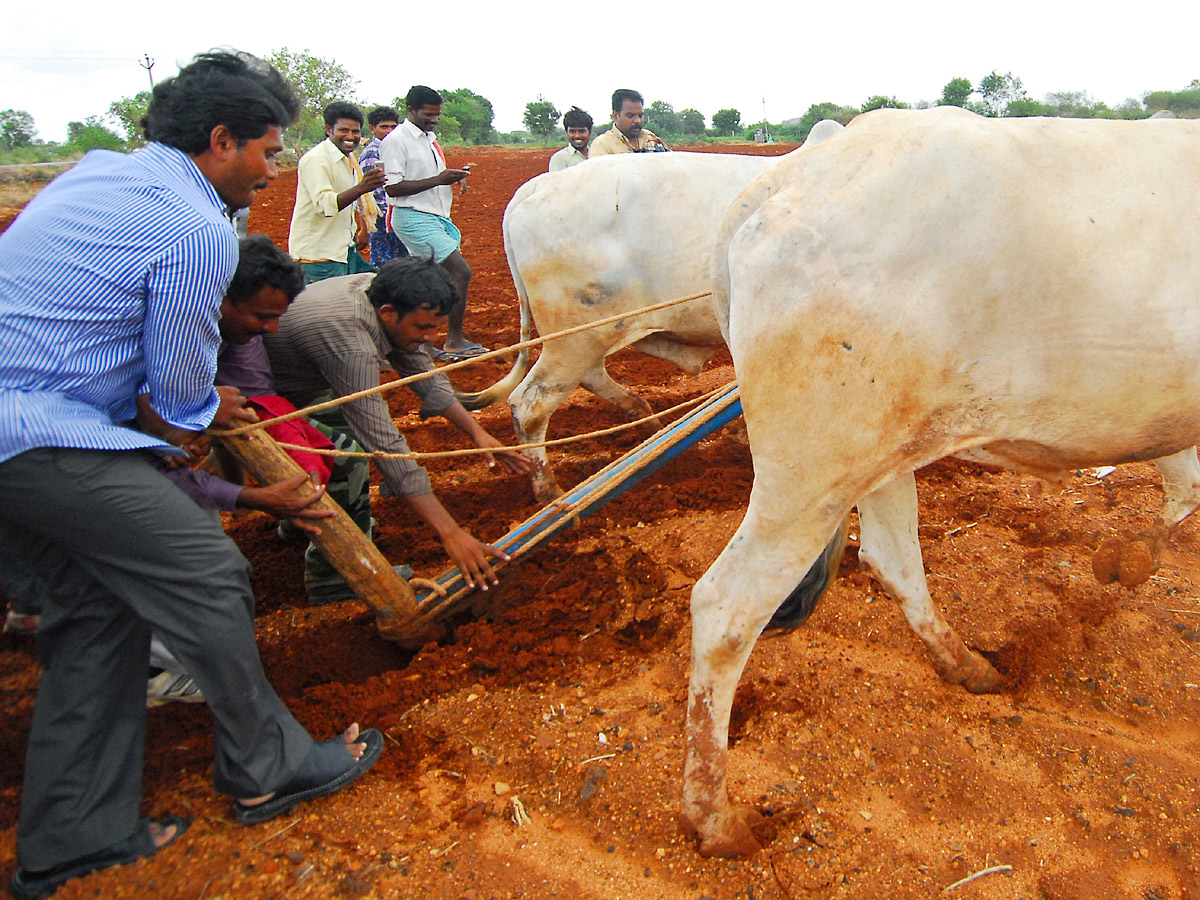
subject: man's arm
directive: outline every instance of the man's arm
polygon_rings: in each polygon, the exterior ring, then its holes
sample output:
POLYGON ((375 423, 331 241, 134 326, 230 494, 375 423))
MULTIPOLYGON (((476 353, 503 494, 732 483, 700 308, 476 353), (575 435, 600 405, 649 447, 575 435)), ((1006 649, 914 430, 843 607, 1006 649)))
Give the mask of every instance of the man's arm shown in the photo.
POLYGON ((491 545, 480 542, 461 527, 444 507, 433 493, 407 498, 410 505, 417 514, 436 531, 448 555, 461 572, 469 588, 479 587, 486 592, 489 580, 494 585, 498 584, 498 579, 488 559, 495 558, 508 561, 510 556, 491 545))
POLYGON ((385 185, 385 192, 390 197, 398 197, 415 195, 436 187, 453 184, 463 180, 470 173, 464 169, 444 169, 436 175, 421 179, 405 179, 404 175, 407 167, 407 152, 404 144, 394 132, 380 144, 380 156, 387 178, 397 179, 385 185))
POLYGON ((211 424, 229 427, 239 421, 254 421, 238 391, 219 393, 213 386, 219 337, 217 326, 221 299, 236 264, 236 245, 230 229, 221 230, 205 227, 184 241, 173 243, 151 266, 147 279, 146 311, 142 333, 147 396, 138 398, 138 420, 144 431, 180 446, 190 441, 211 424))
POLYGON ((490 449, 495 452, 484 454, 489 468, 494 467, 497 461, 506 470, 513 474, 528 474, 532 468, 532 461, 522 453, 508 449, 482 427, 472 414, 456 400, 443 414, 444 418, 466 435, 477 447, 490 449))
POLYGON ((348 206, 354 203, 362 196, 384 186, 386 177, 381 167, 377 166, 364 172, 362 179, 354 186, 342 192, 337 195, 338 211, 344 210, 348 206))
POLYGON ((409 196, 421 193, 436 187, 458 183, 467 177, 469 172, 463 169, 451 169, 447 168, 436 175, 428 178, 410 181, 404 180, 386 185, 385 190, 388 196, 394 197, 409 196))
POLYGON ((164 475, 203 509, 228 510, 239 508, 259 510, 282 519, 289 519, 302 530, 312 534, 320 534, 320 527, 311 520, 331 517, 335 514, 330 510, 319 510, 310 508, 325 494, 324 486, 315 485, 312 493, 301 496, 297 489, 310 479, 307 474, 300 474, 266 486, 252 487, 230 483, 202 469, 193 469, 181 462, 172 462, 175 458, 159 458, 159 463, 164 475))
MULTIPOLYGON (((136 423, 139 430, 172 444, 182 447, 196 440, 204 430, 190 430, 171 425, 159 413, 153 405, 149 393, 138 394, 136 423)), ((219 407, 210 425, 220 428, 232 428, 259 420, 254 411, 246 406, 246 400, 236 388, 229 386, 220 386, 215 389, 220 401, 219 407)))
MULTIPOLYGON (((488 561, 489 557, 508 558, 500 551, 479 541, 463 529, 435 496, 427 473, 416 461, 404 459, 377 459, 376 463, 391 490, 406 499, 418 515, 436 531, 449 557, 463 574, 470 587, 485 587, 488 581, 497 583, 496 576, 488 561)), ((354 434, 367 450, 404 453, 410 452, 407 443, 398 430, 382 395, 375 394, 345 403, 342 408, 354 434)), ((334 359, 317 361, 322 373, 337 396, 344 396, 378 385, 379 358, 377 353, 364 351, 342 352, 334 359)), ((463 409, 466 418, 474 419, 463 409)))
MULTIPOLYGON (((469 411, 456 400, 452 386, 444 375, 438 374, 433 377, 411 383, 408 387, 422 400, 421 417, 441 415, 467 436, 477 447, 497 450, 495 454, 485 454, 490 469, 497 459, 506 470, 515 474, 524 474, 532 469, 532 462, 522 454, 507 449, 484 429, 469 411)), ((393 350, 387 357, 401 378, 430 371, 434 366, 429 356, 422 351, 393 350)))
POLYGON ((298 170, 298 179, 311 199, 316 212, 326 217, 333 217, 358 200, 362 195, 382 186, 385 181, 384 173, 377 168, 365 173, 358 183, 340 192, 334 190, 336 167, 344 164, 339 160, 335 160, 327 153, 322 145, 318 145, 302 158, 298 170))

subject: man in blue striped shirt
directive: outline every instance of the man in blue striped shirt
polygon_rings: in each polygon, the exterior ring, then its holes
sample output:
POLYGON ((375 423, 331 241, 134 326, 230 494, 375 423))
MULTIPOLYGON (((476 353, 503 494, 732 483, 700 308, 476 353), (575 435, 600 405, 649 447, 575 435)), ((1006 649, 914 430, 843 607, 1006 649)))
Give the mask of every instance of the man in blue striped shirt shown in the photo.
POLYGON ((156 86, 144 125, 149 146, 131 156, 95 151, 40 193, 0 239, 0 540, 48 589, 38 638, 44 669, 30 733, 17 842, 20 865, 10 885, 15 897, 43 897, 71 878, 158 852, 188 827, 183 819, 139 820, 148 649, 151 628, 193 675, 215 716, 214 781, 218 790, 239 799, 234 810, 242 823, 265 821, 305 799, 331 793, 363 773, 382 751, 381 735, 352 726, 341 736, 317 744, 291 715, 265 680, 255 642, 248 564, 222 530, 148 462, 145 454, 187 442, 207 427, 253 417, 235 389, 214 390, 220 302, 236 267, 237 245, 227 212, 245 207, 275 175, 274 154, 282 147, 280 129, 294 120, 298 102, 277 71, 254 57, 213 51, 156 86), (137 409, 138 394, 147 395, 151 409, 137 409))

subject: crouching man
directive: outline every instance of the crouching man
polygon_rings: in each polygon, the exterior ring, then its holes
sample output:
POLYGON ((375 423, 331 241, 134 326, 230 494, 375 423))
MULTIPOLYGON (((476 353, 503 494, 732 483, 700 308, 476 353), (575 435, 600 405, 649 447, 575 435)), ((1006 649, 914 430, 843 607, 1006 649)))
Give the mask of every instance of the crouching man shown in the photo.
MULTIPOLYGON (((387 360, 401 378, 433 369, 432 359, 422 350, 446 324, 451 309, 459 301, 456 287, 442 267, 431 261, 410 257, 386 262, 378 275, 364 274, 329 279, 309 285, 280 319, 277 333, 264 336, 278 392, 300 408, 332 396, 341 398, 379 385, 380 360, 387 360)), ((493 547, 479 541, 462 528, 434 495, 427 471, 411 459, 377 459, 388 493, 404 497, 418 516, 435 529, 448 554, 471 587, 498 583, 488 558, 508 558, 493 547)), ((438 375, 409 385, 422 401, 421 416, 441 415, 466 435, 476 447, 489 449, 488 460, 511 473, 526 474, 532 463, 522 454, 504 449, 457 400, 446 376, 438 375)), ((353 400, 315 418, 350 432, 369 451, 409 453, 383 397, 378 393, 353 400)))

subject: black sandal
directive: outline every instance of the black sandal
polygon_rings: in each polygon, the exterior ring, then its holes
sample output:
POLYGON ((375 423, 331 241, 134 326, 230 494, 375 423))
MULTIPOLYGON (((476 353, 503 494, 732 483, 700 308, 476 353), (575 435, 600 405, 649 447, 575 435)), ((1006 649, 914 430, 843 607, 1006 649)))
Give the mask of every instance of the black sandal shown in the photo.
POLYGON ((83 857, 44 870, 31 872, 20 867, 11 879, 10 888, 12 895, 20 900, 36 900, 54 893, 66 881, 103 869, 131 863, 141 858, 153 856, 176 841, 189 828, 190 820, 174 816, 156 819, 141 819, 133 835, 122 841, 83 857), (175 825, 175 834, 159 847, 150 831, 150 823, 157 823, 163 830, 175 825))
POLYGON ((359 735, 357 741, 367 744, 362 757, 355 760, 347 754, 345 738, 340 735, 322 742, 314 742, 299 771, 289 782, 277 790, 272 798, 259 804, 247 805, 239 801, 235 805, 235 816, 238 822, 244 825, 258 824, 290 811, 295 804, 334 793, 363 775, 381 756, 384 744, 382 734, 376 729, 368 729, 359 735))

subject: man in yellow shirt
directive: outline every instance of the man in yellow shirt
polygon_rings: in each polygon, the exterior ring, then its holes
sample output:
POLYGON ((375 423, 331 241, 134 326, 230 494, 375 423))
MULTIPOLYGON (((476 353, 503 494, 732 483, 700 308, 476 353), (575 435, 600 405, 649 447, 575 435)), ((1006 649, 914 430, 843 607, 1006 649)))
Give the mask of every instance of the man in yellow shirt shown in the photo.
POLYGON ((657 136, 643 127, 643 97, 636 90, 618 89, 612 95, 612 110, 613 127, 594 140, 589 150, 589 158, 604 155, 621 153, 665 151, 667 147, 657 136))
POLYGON ((371 193, 385 184, 385 174, 380 166, 364 174, 353 154, 361 139, 363 115, 354 104, 337 100, 324 109, 326 140, 306 153, 298 162, 296 199, 290 228, 288 249, 291 256, 303 265, 306 283, 362 271, 373 271, 357 252, 355 239, 358 228, 356 215, 361 215, 365 227, 372 228, 380 212, 371 193))

